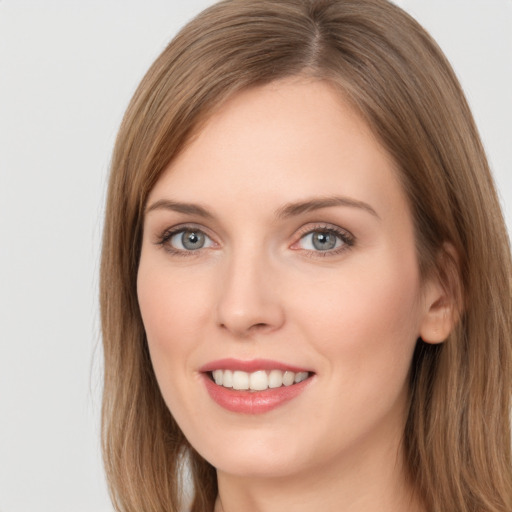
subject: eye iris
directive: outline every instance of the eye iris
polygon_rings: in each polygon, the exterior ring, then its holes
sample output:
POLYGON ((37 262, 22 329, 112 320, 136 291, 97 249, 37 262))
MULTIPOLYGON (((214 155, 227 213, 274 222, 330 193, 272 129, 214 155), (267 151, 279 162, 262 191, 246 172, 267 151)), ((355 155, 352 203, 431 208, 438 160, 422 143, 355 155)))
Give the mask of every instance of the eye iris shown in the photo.
POLYGON ((182 243, 184 248, 188 250, 195 250, 199 249, 203 247, 205 242, 205 236, 203 233, 195 231, 185 231, 182 235, 182 243))
POLYGON ((312 243, 315 249, 323 251, 328 250, 335 248, 336 244, 336 237, 333 233, 325 232, 314 232, 312 238, 312 243))

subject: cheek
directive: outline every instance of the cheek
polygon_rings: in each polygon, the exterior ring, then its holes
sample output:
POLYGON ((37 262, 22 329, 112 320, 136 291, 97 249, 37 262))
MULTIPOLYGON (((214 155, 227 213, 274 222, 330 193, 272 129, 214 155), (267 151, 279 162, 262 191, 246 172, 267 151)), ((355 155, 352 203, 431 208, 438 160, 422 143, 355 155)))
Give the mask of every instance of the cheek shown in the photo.
POLYGON ((387 368, 399 365, 407 370, 410 363, 410 358, 418 336, 421 313, 420 300, 420 281, 414 254, 407 258, 382 255, 378 257, 358 260, 357 265, 349 265, 338 272, 332 272, 330 278, 319 286, 309 287, 313 290, 301 304, 296 303, 296 307, 302 310, 295 315, 303 320, 301 330, 308 332, 309 339, 317 339, 318 349, 323 351, 326 357, 350 360, 351 366, 350 371, 355 372, 363 366, 381 372, 386 372, 387 368))
POLYGON ((209 308, 201 308, 201 304, 205 304, 205 287, 194 286, 194 279, 185 279, 157 261, 150 258, 146 259, 142 255, 137 278, 137 290, 139 305, 145 329, 152 364, 163 398, 177 420, 185 418, 193 417, 193 410, 189 410, 190 405, 182 399, 190 389, 189 377, 195 374, 191 365, 191 356, 200 348, 201 338, 199 334, 200 316, 205 316, 209 308))
POLYGON ((206 306, 210 289, 204 281, 204 275, 200 281, 198 276, 194 276, 192 272, 188 273, 178 273, 167 271, 157 264, 152 264, 141 258, 138 274, 137 283, 138 300, 149 344, 152 350, 166 351, 170 350, 179 351, 193 345, 196 341, 198 325, 202 323, 209 310, 206 306), (200 286, 196 283, 202 282, 200 286))
MULTIPOLYGON (((390 429, 400 429, 407 397, 409 371, 418 333, 418 323, 420 315, 419 298, 420 285, 414 258, 411 264, 395 264, 381 257, 378 265, 362 265, 347 272, 340 272, 339 277, 314 288, 317 293, 312 293, 303 301, 301 310, 297 309, 294 316, 301 319, 299 330, 321 356, 321 373, 328 389, 324 396, 325 406, 317 410, 319 424, 335 430, 339 435, 340 443, 361 438, 376 426, 387 424, 387 419, 392 418, 390 429)), ((330 429, 321 435, 333 435, 330 429)))

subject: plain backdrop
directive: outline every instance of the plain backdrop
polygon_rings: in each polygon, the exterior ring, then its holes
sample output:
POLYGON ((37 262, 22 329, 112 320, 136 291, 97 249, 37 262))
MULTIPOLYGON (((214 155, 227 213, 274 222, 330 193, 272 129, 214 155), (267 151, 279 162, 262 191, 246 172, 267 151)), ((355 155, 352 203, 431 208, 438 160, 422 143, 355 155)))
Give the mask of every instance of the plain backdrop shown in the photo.
MULTIPOLYGON (((181 25, 213 1, 201 0, 44 0, 0 0, 0 512, 111 512, 101 464, 98 429, 101 382, 101 356, 97 300, 98 268, 104 197, 111 149, 124 110, 141 76, 181 25)), ((432 33, 451 60, 467 94, 492 165, 511 230, 512 221, 512 0, 403 0, 398 2, 432 33)))

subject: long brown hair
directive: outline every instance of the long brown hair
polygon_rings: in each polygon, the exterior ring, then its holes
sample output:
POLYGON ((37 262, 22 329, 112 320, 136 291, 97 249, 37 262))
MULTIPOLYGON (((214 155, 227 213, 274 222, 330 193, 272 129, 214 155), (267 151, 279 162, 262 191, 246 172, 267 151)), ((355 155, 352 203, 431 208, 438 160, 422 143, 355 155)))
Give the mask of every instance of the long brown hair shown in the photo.
POLYGON ((329 81, 359 111, 395 161, 414 216, 419 264, 423 276, 436 272, 457 300, 458 324, 447 340, 438 346, 419 341, 412 363, 409 413, 404 434, 404 445, 410 477, 429 511, 508 512, 512 509, 512 486, 510 420, 512 313, 512 267, 506 229, 478 132, 457 79, 438 46, 411 17, 386 0, 225 0, 203 12, 180 32, 151 67, 136 92, 122 122, 113 157, 107 203, 101 267, 101 311, 105 364, 102 428, 104 460, 113 502, 118 512, 179 511, 184 461, 189 459, 194 485, 193 512, 212 512, 217 491, 215 469, 190 447, 161 397, 151 365, 137 300, 136 285, 145 200, 161 173, 218 105, 238 91, 290 76, 301 75, 329 81))

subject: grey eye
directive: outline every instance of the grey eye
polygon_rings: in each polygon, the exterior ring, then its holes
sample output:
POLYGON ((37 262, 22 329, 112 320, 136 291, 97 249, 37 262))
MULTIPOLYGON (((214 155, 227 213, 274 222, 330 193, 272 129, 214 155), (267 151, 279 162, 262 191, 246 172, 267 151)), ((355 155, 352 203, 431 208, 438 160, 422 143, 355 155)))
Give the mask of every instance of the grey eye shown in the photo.
POLYGON ((333 232, 329 231, 313 231, 301 237, 301 248, 308 250, 321 251, 326 251, 335 249, 341 246, 343 242, 340 236, 333 232))
POLYGON ((187 251, 192 251, 202 249, 202 248, 211 246, 212 242, 201 230, 183 230, 173 235, 170 240, 170 245, 176 249, 187 251))
POLYGON ((326 232, 315 232, 312 236, 312 243, 314 247, 318 250, 329 250, 335 248, 337 240, 337 238, 334 234, 326 232))

